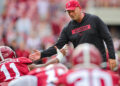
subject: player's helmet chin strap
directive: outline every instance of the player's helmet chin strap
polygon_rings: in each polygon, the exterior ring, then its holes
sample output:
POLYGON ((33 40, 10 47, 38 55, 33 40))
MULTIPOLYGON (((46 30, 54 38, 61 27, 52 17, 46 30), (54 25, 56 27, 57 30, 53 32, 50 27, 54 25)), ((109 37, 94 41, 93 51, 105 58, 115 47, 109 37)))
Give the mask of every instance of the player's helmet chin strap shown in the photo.
POLYGON ((2 55, 1 50, 0 53, 0 58, 3 60, 1 61, 5 61, 2 55))

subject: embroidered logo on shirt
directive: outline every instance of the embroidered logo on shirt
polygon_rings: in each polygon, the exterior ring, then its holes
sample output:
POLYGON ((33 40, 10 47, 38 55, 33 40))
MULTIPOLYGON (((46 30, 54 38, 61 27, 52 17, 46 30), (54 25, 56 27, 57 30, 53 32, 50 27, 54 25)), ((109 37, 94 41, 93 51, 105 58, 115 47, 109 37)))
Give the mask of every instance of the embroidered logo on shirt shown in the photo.
POLYGON ((90 23, 89 25, 81 26, 83 27, 76 28, 72 30, 72 34, 80 33, 81 32, 91 29, 90 23))

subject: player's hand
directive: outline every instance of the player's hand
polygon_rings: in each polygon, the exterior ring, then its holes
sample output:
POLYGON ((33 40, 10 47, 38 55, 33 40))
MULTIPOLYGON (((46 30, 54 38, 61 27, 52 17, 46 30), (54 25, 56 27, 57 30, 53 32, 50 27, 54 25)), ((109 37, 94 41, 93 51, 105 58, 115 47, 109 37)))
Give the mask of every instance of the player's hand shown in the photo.
POLYGON ((31 54, 30 53, 29 58, 33 61, 39 60, 41 57, 41 52, 37 50, 32 50, 35 52, 31 54))
POLYGON ((68 48, 68 44, 65 44, 61 50, 60 48, 60 52, 65 56, 67 52, 68 48))
POLYGON ((116 60, 114 59, 109 59, 109 64, 112 71, 117 65, 116 64, 116 60))

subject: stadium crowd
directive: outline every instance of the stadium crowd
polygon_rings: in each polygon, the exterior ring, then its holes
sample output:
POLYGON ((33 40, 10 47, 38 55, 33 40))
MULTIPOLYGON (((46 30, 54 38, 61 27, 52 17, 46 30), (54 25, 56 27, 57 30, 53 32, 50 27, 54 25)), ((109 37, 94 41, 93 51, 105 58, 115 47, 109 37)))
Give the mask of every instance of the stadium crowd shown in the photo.
MULTIPOLYGON (((58 5, 59 1, 53 0, 5 0, 5 1, 3 0, 4 3, 3 10, 0 16, 0 36, 1 40, 0 45, 8 45, 12 47, 18 54, 17 54, 19 57, 19 53, 22 53, 23 47, 26 52, 25 56, 27 55, 28 57, 29 50, 35 49, 39 49, 40 50, 46 48, 52 43, 55 41, 61 30, 63 24, 68 20, 62 12, 64 12, 63 5, 62 3, 58 5), (49 40, 48 38, 49 36, 49 40), (43 8, 45 9, 42 9, 43 8)), ((62 1, 64 4, 64 0, 62 1)))
POLYGON ((120 0, 94 0, 96 8, 97 7, 116 7, 114 8, 119 7, 120 7, 120 0))

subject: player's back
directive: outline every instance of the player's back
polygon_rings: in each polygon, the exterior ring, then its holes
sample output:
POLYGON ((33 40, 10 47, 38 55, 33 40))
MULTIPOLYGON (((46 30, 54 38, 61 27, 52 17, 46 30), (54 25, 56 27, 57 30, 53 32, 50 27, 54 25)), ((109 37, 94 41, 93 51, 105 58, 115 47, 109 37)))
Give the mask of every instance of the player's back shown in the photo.
POLYGON ((9 59, 5 60, 5 61, 0 63, 0 83, 3 82, 9 81, 15 78, 17 78, 23 75, 26 75, 29 71, 28 66, 26 66, 30 63, 31 63, 33 62, 29 59, 24 57, 19 57, 21 58, 9 59))
POLYGON ((65 74, 59 77, 59 79, 57 85, 60 86, 58 85, 71 86, 120 86, 118 85, 119 77, 120 76, 118 76, 112 72, 107 72, 100 69, 79 69, 77 70, 71 70, 65 74))
MULTIPOLYGON (((60 64, 55 64, 55 66, 52 67, 43 67, 43 68, 38 68, 33 70, 29 73, 29 75, 33 75, 36 76, 38 80, 38 86, 47 86, 48 84, 51 84, 51 82, 53 82, 56 81, 58 76, 59 76, 63 74, 69 70, 65 67, 63 65, 60 64), (55 67, 56 66, 56 67, 55 67)), ((50 65, 51 66, 51 65, 50 65)))

